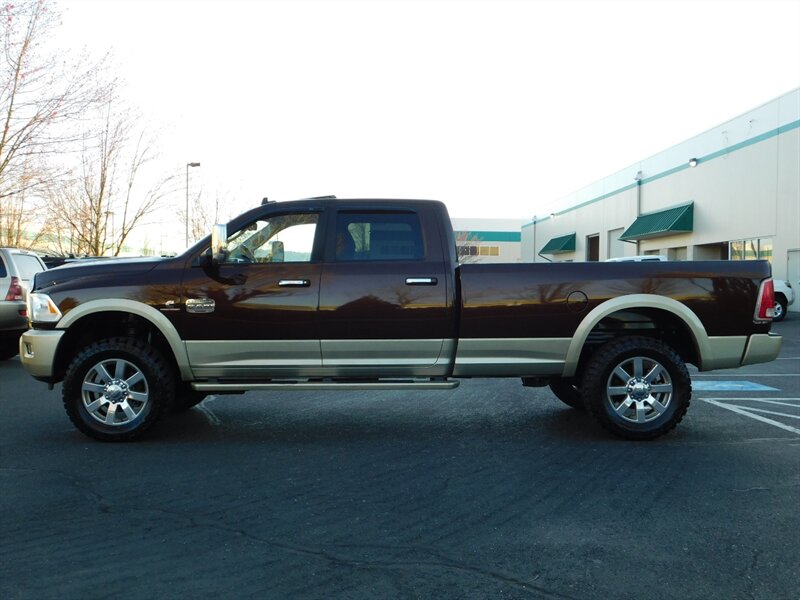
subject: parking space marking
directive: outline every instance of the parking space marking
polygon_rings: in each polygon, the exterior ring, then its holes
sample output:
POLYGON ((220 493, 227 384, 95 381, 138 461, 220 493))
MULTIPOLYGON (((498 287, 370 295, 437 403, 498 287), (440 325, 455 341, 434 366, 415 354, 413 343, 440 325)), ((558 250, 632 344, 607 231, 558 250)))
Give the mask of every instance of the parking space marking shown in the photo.
MULTIPOLYGON (((800 374, 790 373, 792 374, 785 374, 777 373, 779 374, 765 373, 746 373, 742 374, 732 373, 726 373, 724 377, 749 377, 753 378, 768 377, 800 377, 800 374)), ((691 378, 700 377, 721 377, 717 374, 704 374, 694 373, 691 378)))
POLYGON ((755 412, 765 414, 769 414, 794 419, 800 419, 800 415, 794 415, 762 409, 752 407, 748 407, 745 409, 751 412, 755 412))
POLYGON ((784 401, 777 401, 773 400, 751 398, 746 400, 750 402, 755 402, 783 406, 796 408, 800 408, 800 399, 789 398, 785 399, 777 399, 780 400, 786 400, 784 401), (795 401, 799 404, 792 404, 787 402, 795 401))
MULTIPOLYGON (((705 402, 764 423, 774 426, 787 431, 800 435, 800 429, 793 427, 772 419, 756 414, 745 408, 738 406, 729 404, 729 400, 738 400, 743 401, 752 399, 746 398, 698 398, 705 402)), ((772 413, 775 414, 780 414, 785 417, 795 417, 792 415, 785 415, 781 413, 772 413)))
POLYGON ((749 381, 722 381, 693 381, 692 386, 694 391, 715 391, 719 392, 730 391, 779 391, 779 389, 749 381))

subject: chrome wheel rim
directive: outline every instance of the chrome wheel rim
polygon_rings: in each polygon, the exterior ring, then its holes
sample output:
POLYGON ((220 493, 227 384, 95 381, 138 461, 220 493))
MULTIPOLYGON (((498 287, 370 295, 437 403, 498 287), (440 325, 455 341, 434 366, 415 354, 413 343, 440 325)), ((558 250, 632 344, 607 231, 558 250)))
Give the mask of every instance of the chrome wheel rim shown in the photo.
POLYGON ((620 362, 612 371, 607 382, 607 400, 613 412, 626 421, 638 424, 648 423, 659 418, 666 412, 672 399, 673 391, 673 382, 666 368, 657 361, 649 357, 636 356, 620 362))
POLYGON ((780 302, 776 302, 773 311, 774 309, 773 315, 773 319, 780 319, 783 315, 783 306, 780 302))
POLYGON ((117 427, 129 424, 140 416, 149 404, 149 390, 146 378, 139 368, 127 361, 117 358, 100 361, 89 369, 83 381, 81 390, 83 407, 93 419, 107 426, 117 427))

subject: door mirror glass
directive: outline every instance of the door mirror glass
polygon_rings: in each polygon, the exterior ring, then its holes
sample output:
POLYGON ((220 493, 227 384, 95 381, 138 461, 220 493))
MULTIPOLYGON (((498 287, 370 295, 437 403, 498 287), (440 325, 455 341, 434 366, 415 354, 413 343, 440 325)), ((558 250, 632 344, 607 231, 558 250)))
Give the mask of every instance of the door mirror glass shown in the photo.
POLYGON ((227 258, 226 242, 227 240, 227 228, 225 224, 216 224, 212 226, 211 239, 211 250, 212 262, 217 263, 225 263, 227 258))

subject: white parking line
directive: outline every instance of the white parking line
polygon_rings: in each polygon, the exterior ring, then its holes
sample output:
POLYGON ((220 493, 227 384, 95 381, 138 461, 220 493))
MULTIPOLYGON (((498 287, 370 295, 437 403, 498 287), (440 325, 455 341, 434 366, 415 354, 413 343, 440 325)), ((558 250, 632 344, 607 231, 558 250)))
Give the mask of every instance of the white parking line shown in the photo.
POLYGON ((787 402, 783 402, 772 400, 760 399, 752 398, 748 398, 747 401, 761 403, 770 404, 795 408, 800 408, 800 399, 784 399, 790 401, 795 401, 799 404, 794 404, 787 402))
POLYGON ((746 410, 751 412, 755 412, 765 414, 769 414, 789 418, 796 419, 800 419, 800 415, 794 415, 772 411, 751 407, 747 407, 746 410))
MULTIPOLYGON (((720 398, 716 399, 706 398, 698 398, 707 403, 720 407, 761 422, 772 425, 781 429, 800 435, 800 429, 786 425, 782 423, 753 413, 746 409, 718 401, 721 400, 733 400, 730 398, 720 398)), ((737 400, 749 400, 749 398, 740 398, 737 400)), ((793 415, 782 415, 791 417, 793 415)), ((775 414, 782 414, 780 413, 772 413, 775 414)))
POLYGON ((760 374, 739 374, 725 373, 724 375, 716 374, 707 374, 693 373, 691 378, 700 377, 712 377, 716 378, 725 377, 749 377, 753 378, 762 377, 800 377, 800 374, 766 374, 768 373, 760 374))

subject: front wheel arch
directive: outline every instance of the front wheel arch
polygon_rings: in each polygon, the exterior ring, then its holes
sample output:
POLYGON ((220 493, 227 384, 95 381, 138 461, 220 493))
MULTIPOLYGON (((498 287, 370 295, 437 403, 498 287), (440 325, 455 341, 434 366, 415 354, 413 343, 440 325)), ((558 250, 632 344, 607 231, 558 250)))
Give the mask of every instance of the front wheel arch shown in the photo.
POLYGON ((136 337, 157 345, 165 356, 170 359, 183 381, 190 381, 193 377, 184 342, 173 324, 162 312, 145 303, 127 299, 113 298, 85 302, 69 311, 56 326, 66 332, 59 346, 56 361, 56 374, 59 380, 73 356, 88 343, 104 337, 136 337), (130 324, 136 325, 131 329, 130 324), (98 331, 104 332, 99 336, 98 331))

